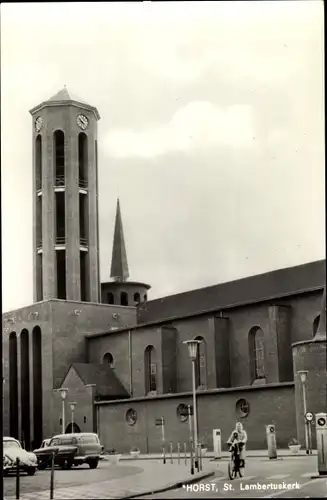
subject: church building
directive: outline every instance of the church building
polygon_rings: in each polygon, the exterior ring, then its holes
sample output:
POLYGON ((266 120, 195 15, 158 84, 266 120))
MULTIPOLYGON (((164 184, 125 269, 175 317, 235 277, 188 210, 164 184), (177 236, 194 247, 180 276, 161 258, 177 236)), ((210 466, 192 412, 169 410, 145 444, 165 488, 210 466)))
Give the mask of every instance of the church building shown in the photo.
POLYGON ((101 283, 99 269, 98 158, 97 128, 100 117, 97 109, 74 96, 65 88, 54 96, 31 110, 33 151, 33 277, 34 303, 3 315, 3 433, 22 440, 27 449, 37 448, 43 440, 62 431, 97 431, 106 450, 114 448, 119 452, 129 452, 132 447, 138 447, 143 453, 161 451, 162 435, 157 419, 164 419, 166 443, 185 443, 189 441, 188 405, 192 405, 192 365, 185 340, 200 340, 195 365, 199 441, 212 449, 214 428, 220 430, 225 443, 236 421, 240 419, 248 433, 248 449, 266 448, 266 425, 275 424, 277 447, 286 447, 289 440, 295 436, 305 447, 303 388, 299 371, 307 371, 306 387, 307 411, 314 413, 326 411, 326 329, 325 260, 314 262, 152 300, 149 284, 130 280, 120 204, 117 200, 110 282, 101 283), (71 401, 75 403, 73 422, 70 407, 71 401))

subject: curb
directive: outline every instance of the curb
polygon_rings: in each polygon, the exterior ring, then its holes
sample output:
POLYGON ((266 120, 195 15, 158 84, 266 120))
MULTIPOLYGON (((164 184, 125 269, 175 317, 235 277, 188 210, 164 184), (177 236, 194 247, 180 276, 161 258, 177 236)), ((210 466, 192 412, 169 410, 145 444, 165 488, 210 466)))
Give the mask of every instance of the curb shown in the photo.
POLYGON ((176 482, 164 487, 150 490, 124 497, 122 497, 118 500, 125 500, 132 499, 164 492, 171 490, 180 488, 184 485, 192 484, 200 481, 206 479, 215 475, 215 470, 210 472, 204 473, 191 478, 184 481, 180 481, 176 482))

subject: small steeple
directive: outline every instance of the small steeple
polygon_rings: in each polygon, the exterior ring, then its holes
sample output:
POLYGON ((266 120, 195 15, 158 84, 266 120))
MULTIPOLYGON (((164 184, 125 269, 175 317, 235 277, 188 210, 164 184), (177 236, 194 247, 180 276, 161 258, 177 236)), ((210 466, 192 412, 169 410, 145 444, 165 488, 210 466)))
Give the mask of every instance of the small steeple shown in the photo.
POLYGON ((119 199, 117 199, 117 204, 115 224, 113 245, 111 267, 111 272, 110 277, 115 279, 117 281, 126 281, 129 276, 127 257, 125 244, 123 230, 119 199))
POLYGON ((317 340, 326 340, 327 335, 326 334, 326 285, 324 288, 322 303, 322 307, 320 315, 319 323, 318 328, 316 334, 313 339, 314 341, 317 340))

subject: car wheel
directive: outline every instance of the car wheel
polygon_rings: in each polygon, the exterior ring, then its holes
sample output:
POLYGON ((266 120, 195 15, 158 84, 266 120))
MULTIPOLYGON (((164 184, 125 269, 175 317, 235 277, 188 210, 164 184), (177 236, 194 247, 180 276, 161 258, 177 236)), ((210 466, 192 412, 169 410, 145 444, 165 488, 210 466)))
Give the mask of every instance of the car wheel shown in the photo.
POLYGON ((90 468, 90 469, 94 469, 97 468, 99 460, 97 459, 91 459, 91 461, 90 459, 88 463, 90 468))
POLYGON ((25 469, 27 473, 29 476, 33 476, 35 474, 36 470, 36 468, 34 467, 28 467, 25 469))
POLYGON ((71 460, 67 460, 65 461, 61 464, 61 468, 64 470, 68 470, 72 468, 73 462, 71 460))

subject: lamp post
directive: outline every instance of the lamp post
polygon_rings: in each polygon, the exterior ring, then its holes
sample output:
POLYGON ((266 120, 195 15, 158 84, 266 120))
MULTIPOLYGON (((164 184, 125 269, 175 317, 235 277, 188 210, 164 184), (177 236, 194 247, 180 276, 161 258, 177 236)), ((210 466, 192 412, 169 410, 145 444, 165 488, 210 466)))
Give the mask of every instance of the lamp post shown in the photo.
POLYGON ((74 411, 77 403, 75 402, 70 402, 69 404, 71 412, 71 420, 72 434, 74 431, 74 411))
POLYGON ((66 433, 65 432, 65 401, 68 391, 69 390, 65 388, 61 388, 57 390, 60 392, 62 403, 62 434, 66 433))
POLYGON ((303 393, 303 406, 304 412, 305 432, 306 453, 307 454, 309 454, 309 442, 308 423, 306 417, 307 410, 306 389, 306 384, 308 371, 306 370, 300 370, 302 371, 298 371, 302 385, 303 393))
POLYGON ((194 447, 195 466, 199 471, 198 454, 198 436, 197 415, 196 392, 195 368, 195 366, 197 357, 198 347, 201 341, 197 340, 189 340, 183 342, 188 345, 189 353, 192 363, 192 378, 193 400, 193 407, 194 421, 193 419, 194 427, 194 441, 193 439, 194 447))

